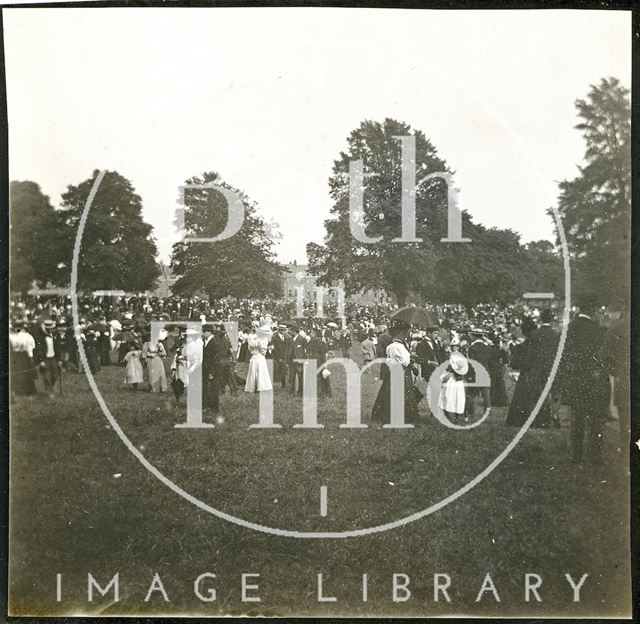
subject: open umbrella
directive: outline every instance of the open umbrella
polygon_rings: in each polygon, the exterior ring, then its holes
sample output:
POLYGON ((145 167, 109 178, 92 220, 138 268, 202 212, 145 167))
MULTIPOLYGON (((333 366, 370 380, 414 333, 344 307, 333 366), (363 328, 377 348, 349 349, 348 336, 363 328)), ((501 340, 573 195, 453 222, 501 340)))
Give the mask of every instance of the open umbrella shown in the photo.
POLYGON ((427 329, 440 327, 436 315, 432 312, 420 307, 412 306, 406 306, 394 312, 390 315, 390 319, 403 321, 409 325, 415 325, 423 327, 427 329))

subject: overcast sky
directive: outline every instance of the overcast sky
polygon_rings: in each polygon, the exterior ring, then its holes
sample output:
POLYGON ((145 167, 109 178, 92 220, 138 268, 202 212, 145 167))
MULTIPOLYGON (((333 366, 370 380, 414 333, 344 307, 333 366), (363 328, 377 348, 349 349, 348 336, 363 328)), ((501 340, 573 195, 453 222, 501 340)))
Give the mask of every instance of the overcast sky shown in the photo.
POLYGON ((131 180, 144 202, 144 218, 154 226, 161 257, 166 261, 177 236, 172 224, 179 185, 188 177, 213 169, 259 204, 263 216, 279 223, 283 238, 278 250, 281 261, 304 261, 307 241, 321 242, 330 205, 327 182, 334 159, 346 148, 346 136, 365 119, 396 118, 424 131, 456 174, 460 204, 484 225, 513 228, 527 240, 553 237, 552 223, 544 211, 556 199, 556 181, 575 175, 583 154, 583 142, 577 130, 574 103, 604 76, 615 76, 630 87, 631 57, 631 13, 618 11, 432 11, 328 8, 158 9, 3 9, 8 98, 10 179, 37 181, 56 207, 66 186, 87 179, 95 168, 115 169, 131 180))

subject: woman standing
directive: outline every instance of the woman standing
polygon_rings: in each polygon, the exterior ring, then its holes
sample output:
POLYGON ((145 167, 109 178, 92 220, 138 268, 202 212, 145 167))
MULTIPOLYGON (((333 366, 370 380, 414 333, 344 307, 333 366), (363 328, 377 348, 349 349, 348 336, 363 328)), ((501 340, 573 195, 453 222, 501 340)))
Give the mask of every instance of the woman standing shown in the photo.
POLYGON ((394 321, 390 329, 392 341, 386 348, 387 364, 389 368, 389 374, 384 375, 382 385, 378 393, 372 412, 372 421, 387 423, 391 421, 391 379, 394 375, 394 364, 402 367, 404 406, 404 423, 414 423, 418 416, 418 403, 414 389, 412 371, 411 358, 406 342, 410 326, 402 321, 394 321))
POLYGON ((150 392, 165 392, 167 389, 167 380, 163 360, 167 356, 162 342, 158 342, 154 344, 147 340, 142 347, 142 358, 146 361, 149 387, 150 392))
POLYGON ((455 423, 457 419, 465 414, 466 399, 465 388, 465 377, 469 372, 468 362, 464 355, 455 349, 451 354, 449 360, 449 364, 446 370, 440 378, 442 384, 438 404, 443 411, 445 416, 451 421, 455 423))
POLYGON ((131 384, 134 390, 138 390, 138 384, 143 383, 143 370, 141 362, 141 352, 139 344, 136 341, 129 344, 129 349, 124 358, 126 369, 125 384, 131 384))
POLYGON ((251 393, 272 390, 273 388, 265 356, 267 352, 272 333, 271 327, 265 322, 263 325, 255 330, 255 333, 250 335, 247 340, 249 352, 251 354, 245 387, 245 391, 251 393))

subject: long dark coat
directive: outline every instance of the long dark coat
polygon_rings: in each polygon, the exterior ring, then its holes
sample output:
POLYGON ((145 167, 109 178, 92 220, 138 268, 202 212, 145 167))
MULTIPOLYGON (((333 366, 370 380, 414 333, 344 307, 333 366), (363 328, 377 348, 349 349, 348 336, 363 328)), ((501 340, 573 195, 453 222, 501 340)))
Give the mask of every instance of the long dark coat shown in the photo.
MULTIPOLYGON (((506 422, 510 425, 521 427, 530 415, 540 396, 548 379, 558 346, 559 338, 558 334, 548 325, 543 325, 532 333, 528 339, 521 346, 519 365, 520 373, 514 392, 506 422)), ((547 399, 540 410, 532 426, 545 427, 551 425, 551 414, 549 402, 547 399)))
MULTIPOLYGON (((416 422, 418 418, 418 400, 412 377, 412 365, 403 368, 404 394, 404 421, 408 424, 412 424, 416 422)), ((391 388, 390 375, 387 368, 387 373, 382 379, 382 384, 375 401, 372 413, 372 421, 376 422, 389 423, 391 416, 391 401, 390 392, 391 388)), ((406 346, 404 342, 400 341, 406 346)))

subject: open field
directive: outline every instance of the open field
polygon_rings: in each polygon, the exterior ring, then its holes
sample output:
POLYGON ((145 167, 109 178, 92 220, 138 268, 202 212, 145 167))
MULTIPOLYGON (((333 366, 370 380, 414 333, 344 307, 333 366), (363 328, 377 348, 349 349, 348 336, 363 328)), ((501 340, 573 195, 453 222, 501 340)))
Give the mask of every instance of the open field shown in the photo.
MULTIPOLYGON (((105 419, 83 374, 66 374, 61 395, 29 401, 19 397, 11 410, 11 498, 10 603, 13 614, 61 613, 155 613, 307 615, 450 615, 463 613, 530 616, 625 616, 629 603, 627 458, 618 449, 618 432, 606 426, 606 465, 600 469, 571 465, 566 450, 568 426, 564 412, 562 429, 530 430, 506 460, 477 487, 435 514, 394 530, 358 538, 306 540, 268 535, 231 524, 200 510, 164 486, 129 453, 105 419), (120 601, 113 603, 113 593, 87 602, 87 572, 103 586, 119 572, 120 601), (194 580, 205 571, 218 575, 201 586, 217 588, 216 601, 204 603, 194 595, 194 580), (412 597, 401 603, 392 600, 392 574, 407 574, 412 597), (261 602, 241 602, 241 573, 261 574, 248 582, 258 584, 261 602), (524 574, 541 575, 540 601, 524 602, 524 574), (435 573, 450 574, 449 602, 433 600, 435 573), (478 604, 476 598, 487 573, 491 574, 501 603, 488 591, 478 604), (588 574, 577 603, 564 574, 569 573, 576 581, 588 574), (160 575, 170 603, 157 590, 144 602, 155 573, 160 575), (324 595, 336 597, 337 602, 318 602, 317 575, 323 573, 324 595), (62 601, 56 603, 56 573, 63 574, 62 601), (368 574, 368 601, 362 601, 362 574, 368 574)), ((185 490, 220 510, 260 524, 302 531, 337 531, 381 524, 423 509, 463 486, 500 452, 516 432, 504 424, 506 408, 494 408, 488 421, 472 431, 451 431, 434 419, 422 403, 423 420, 414 430, 340 429, 344 416, 344 379, 338 371, 332 377, 335 398, 319 401, 319 420, 326 428, 315 430, 294 429, 302 419, 301 401, 276 389, 274 414, 282 429, 265 431, 247 428, 257 420, 257 398, 242 393, 236 400, 226 395, 222 402, 224 421, 209 430, 174 429, 173 425, 184 421, 184 408, 176 408, 171 395, 155 395, 123 386, 124 370, 113 365, 95 376, 102 394, 122 428, 150 462, 185 490), (327 487, 327 516, 320 515, 320 487, 327 487)), ((362 412, 367 423, 378 382, 365 374, 363 382, 362 412)))

